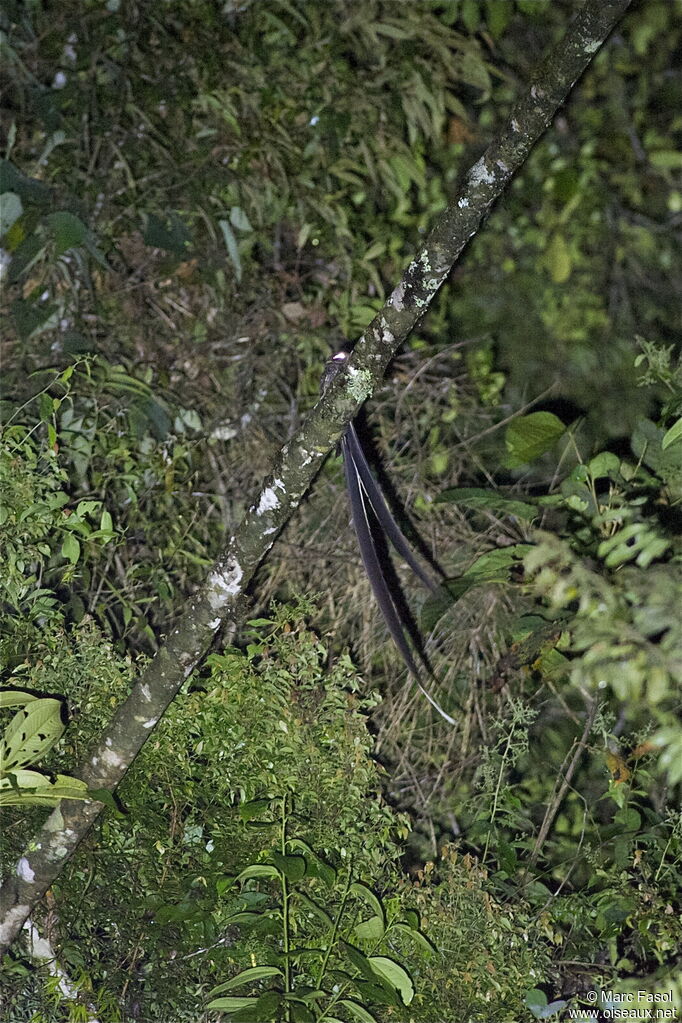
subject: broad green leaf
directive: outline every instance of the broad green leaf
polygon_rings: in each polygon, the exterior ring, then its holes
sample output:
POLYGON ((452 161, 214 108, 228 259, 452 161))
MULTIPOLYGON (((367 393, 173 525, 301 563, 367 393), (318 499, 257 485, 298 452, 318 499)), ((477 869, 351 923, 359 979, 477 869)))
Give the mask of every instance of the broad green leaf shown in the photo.
POLYGON ((376 1017, 369 1012, 365 1007, 358 1003, 349 999, 341 999, 338 1004, 346 1008, 352 1017, 362 1023, 377 1023, 376 1017))
POLYGON ((381 939, 385 932, 384 919, 380 916, 374 916, 360 923, 355 927, 354 932, 357 939, 361 941, 376 941, 381 939))
POLYGON ((78 779, 63 775, 57 775, 54 781, 39 772, 21 769, 10 772, 0 779, 0 805, 53 805, 63 799, 90 799, 86 784, 78 779))
POLYGON ((567 429, 560 419, 552 413, 543 411, 530 414, 516 419, 508 425, 505 436, 505 443, 508 454, 506 465, 511 468, 531 462, 553 447, 567 429))
POLYGON ((308 876, 321 879, 328 887, 332 886, 336 879, 337 873, 334 867, 333 867, 324 860, 311 848, 309 844, 298 838, 295 838, 288 841, 288 847, 294 849, 300 850, 304 855, 307 867, 306 872, 308 876))
POLYGON ((83 244, 89 233, 87 227, 80 218, 67 211, 58 211, 47 216, 46 220, 52 230, 56 244, 56 255, 61 255, 70 249, 77 247, 83 244))
POLYGON ((242 821, 247 822, 260 816, 263 812, 269 808, 271 804, 271 800, 267 799, 255 799, 241 804, 239 808, 239 814, 242 821))
POLYGON ((186 226, 176 212, 172 212, 168 220, 164 222, 155 213, 150 213, 145 216, 146 222, 143 238, 146 245, 167 251, 180 258, 186 257, 188 248, 191 241, 191 236, 186 226))
POLYGON ((101 802, 109 809, 113 811, 118 817, 122 816, 121 810, 115 800, 111 790, 104 788, 88 789, 88 797, 96 801, 101 802))
POLYGON ((535 1016, 537 1011, 543 1008, 547 1005, 547 998, 544 992, 540 989, 533 988, 526 991, 524 997, 524 1003, 535 1016))
POLYGON ((409 1005, 414 997, 414 987, 411 979, 403 967, 390 958, 382 956, 371 956, 368 960, 373 971, 382 979, 398 991, 405 1005, 409 1005))
POLYGON ((602 452, 590 460, 587 467, 590 475, 593 479, 607 478, 616 476, 620 474, 620 467, 621 461, 619 457, 610 452, 602 452))
POLYGON ((68 532, 65 537, 61 547, 61 554, 66 560, 75 565, 78 561, 80 554, 80 543, 73 533, 68 532))
POLYGON ((6 689, 0 690, 0 708, 5 708, 15 706, 23 706, 34 701, 39 698, 31 694, 16 690, 6 689))
POLYGON ((682 417, 668 429, 663 438, 661 443, 662 449, 664 451, 674 443, 682 438, 682 417))
POLYGON ((277 852, 272 852, 271 856, 275 865, 284 876, 290 881, 295 883, 304 877, 306 870, 306 865, 305 860, 302 856, 290 855, 283 855, 277 852))
POLYGON ((225 875, 216 879, 216 889, 218 896, 222 895, 232 887, 236 879, 235 875, 225 875))
POLYGON ((30 703, 27 708, 17 712, 7 726, 0 747, 0 773, 5 773, 15 767, 23 767, 35 762, 51 748, 63 734, 64 728, 61 718, 61 702, 51 698, 41 698, 30 703))
POLYGON ((263 919, 263 913, 248 911, 243 911, 231 915, 228 919, 229 924, 243 924, 254 925, 261 922, 263 919))
POLYGON ((279 976, 283 976, 282 972, 278 967, 272 966, 258 966, 251 968, 247 968, 229 980, 220 984, 209 991, 208 997, 212 997, 215 995, 234 988, 243 984, 251 983, 268 977, 279 976))
MULTIPOLYGON (((30 299, 26 300, 16 299, 11 305, 12 315, 19 333, 24 340, 31 338, 50 328, 54 324, 54 318, 59 309, 54 303, 50 302, 39 304, 30 299)), ((10 283, 12 280, 12 272, 18 259, 15 255, 10 268, 10 283)))
POLYGON ((476 509, 488 509, 492 511, 529 521, 538 516, 538 510, 534 505, 504 495, 496 491, 482 488, 452 488, 441 493, 437 499, 437 503, 453 503, 476 509))
POLYGON ((290 1012, 292 1023, 315 1023, 316 1018, 303 1000, 291 998, 286 999, 290 1012))
POLYGON ((13 192, 20 196, 23 202, 47 208, 53 203, 52 190, 42 182, 34 178, 27 177, 8 160, 0 158, 0 193, 13 192))
POLYGON ((678 150, 659 150, 649 154, 649 160, 652 165, 659 169, 666 170, 677 170, 682 169, 682 153, 678 150))

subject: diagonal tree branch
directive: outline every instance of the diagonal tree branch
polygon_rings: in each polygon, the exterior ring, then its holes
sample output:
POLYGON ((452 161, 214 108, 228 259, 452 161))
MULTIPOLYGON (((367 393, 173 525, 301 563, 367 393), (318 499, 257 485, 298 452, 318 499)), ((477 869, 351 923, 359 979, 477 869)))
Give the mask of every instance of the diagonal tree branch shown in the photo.
MULTIPOLYGON (((273 472, 198 591, 187 602, 178 623, 115 714, 101 740, 77 773, 92 789, 116 789, 151 732, 192 671, 198 666, 223 622, 234 619, 237 607, 258 567, 303 496, 342 431, 381 380, 389 362, 428 307, 470 238, 549 124, 555 112, 627 8, 631 0, 586 0, 561 42, 550 52, 511 115, 508 127, 489 147, 468 173, 459 196, 441 216, 381 310, 359 340, 345 366, 323 394, 297 435, 283 447, 273 472)), ((18 936, 24 922, 66 864, 103 809, 102 802, 62 801, 40 828, 0 890, 0 953, 18 936)))

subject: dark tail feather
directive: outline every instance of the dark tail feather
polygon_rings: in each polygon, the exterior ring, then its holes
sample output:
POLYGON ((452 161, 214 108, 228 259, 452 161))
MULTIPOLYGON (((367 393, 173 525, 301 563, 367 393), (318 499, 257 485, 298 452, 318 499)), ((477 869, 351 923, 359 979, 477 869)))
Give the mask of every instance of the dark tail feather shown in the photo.
POLYGON ((421 692, 443 718, 452 724, 457 723, 438 704, 421 683, 420 673, 405 635, 399 612, 383 571, 372 534, 368 513, 368 503, 398 552, 431 589, 433 585, 423 572, 407 547, 407 541, 394 522, 365 460, 351 423, 341 442, 346 480, 353 522, 364 567, 376 599, 392 638, 406 665, 421 692), (375 495, 376 505, 369 493, 366 478, 371 480, 370 486, 375 495), (386 523, 388 519, 391 525, 389 530, 386 523), (378 507, 384 511, 379 514, 378 507))
POLYGON ((347 447, 351 454, 360 480, 376 517, 384 532, 398 553, 427 588, 436 595, 440 592, 440 588, 427 573, 414 556, 407 540, 395 521, 375 480, 358 439, 353 423, 349 423, 345 436, 347 447))

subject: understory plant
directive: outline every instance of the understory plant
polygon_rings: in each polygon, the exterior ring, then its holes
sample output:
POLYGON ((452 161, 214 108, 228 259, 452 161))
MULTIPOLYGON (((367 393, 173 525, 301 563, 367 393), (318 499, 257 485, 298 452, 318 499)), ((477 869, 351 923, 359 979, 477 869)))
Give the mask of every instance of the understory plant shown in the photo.
POLYGON ((414 998, 414 985, 403 957, 395 951, 400 938, 415 955, 430 955, 434 951, 418 925, 418 915, 412 910, 400 911, 394 901, 384 901, 356 875, 351 859, 337 869, 317 855, 308 843, 295 835, 296 825, 305 829, 305 821, 296 822, 294 799, 289 794, 275 800, 258 800, 241 806, 241 816, 257 827, 256 817, 278 815, 281 841, 234 877, 218 883, 224 895, 228 895, 231 911, 226 923, 236 924, 245 935, 254 931, 270 945, 268 962, 245 969, 213 989, 207 1008, 224 1010, 235 1022, 338 1023, 339 1016, 364 1023, 375 1023, 372 1006, 408 1006, 414 998))

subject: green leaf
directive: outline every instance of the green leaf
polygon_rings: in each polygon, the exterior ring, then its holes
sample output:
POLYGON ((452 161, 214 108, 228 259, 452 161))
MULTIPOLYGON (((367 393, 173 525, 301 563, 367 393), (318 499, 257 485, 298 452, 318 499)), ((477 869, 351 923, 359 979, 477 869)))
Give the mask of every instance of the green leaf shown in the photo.
POLYGON ((262 812, 268 809, 271 804, 271 800, 267 799, 256 799, 241 804, 239 808, 239 814, 242 821, 247 822, 260 816, 262 812))
POLYGON ((224 241, 231 261, 234 267, 237 283, 241 282, 242 276, 242 266, 237 241, 228 221, 221 218, 218 222, 222 232, 224 241))
POLYGON ((246 868, 238 874, 235 880, 240 881, 256 878, 278 878, 281 876, 279 870, 274 865, 264 864, 255 864, 246 868))
POLYGON ((21 769, 9 772, 5 777, 0 778, 0 805, 38 805, 51 806, 63 799, 89 799, 90 795, 84 782, 69 776, 58 774, 53 781, 39 772, 21 769))
POLYGON ((649 161, 656 168, 664 170, 677 170, 682 169, 682 152, 675 150, 661 150, 649 153, 649 161))
POLYGON ((330 916, 323 907, 320 906, 303 892, 299 891, 297 895, 303 909, 307 910, 315 916, 330 930, 333 928, 333 922, 330 916))
MULTIPOLYGON (((18 299, 12 303, 11 309, 13 318, 20 336, 25 340, 37 335, 53 325, 53 318, 57 311, 57 307, 54 303, 38 304, 30 299, 26 300, 18 299)), ((14 268, 18 257, 14 257, 10 270, 10 282, 12 278, 11 272, 14 268)))
POLYGON ((560 419, 551 412, 535 412, 512 421, 506 430, 505 443, 508 454, 506 465, 511 468, 529 463, 553 447, 567 429, 560 419))
POLYGON ((385 925, 382 916, 374 916, 360 923, 354 929, 354 933, 357 939, 361 941, 377 941, 381 939, 385 932, 385 925))
POLYGON ((561 234, 555 234, 549 244, 545 253, 544 261, 547 268, 554 283, 559 284, 565 283, 571 275, 572 267, 572 260, 569 247, 563 235, 561 234))
POLYGON ((0 195, 0 237, 5 235, 23 213, 23 206, 20 198, 17 193, 8 191, 0 195))
POLYGON ((413 930, 418 930, 420 925, 419 915, 415 910, 409 909, 405 911, 402 923, 413 930))
POLYGON ((279 976, 283 976, 282 972, 278 967, 272 966, 258 966, 251 968, 247 968, 229 980, 218 985, 208 992, 208 997, 212 997, 217 994, 234 988, 243 984, 251 983, 268 977, 279 976))
POLYGON ((663 438, 661 444, 662 450, 664 451, 674 443, 682 438, 682 417, 668 429, 663 438))
POLYGON ((32 694, 26 693, 18 690, 2 689, 0 692, 0 708, 5 708, 15 706, 23 706, 34 701, 38 698, 32 694))
POLYGON ((89 233, 87 227, 80 218, 67 211, 58 211, 47 216, 46 220, 52 230, 56 244, 56 255, 59 256, 71 249, 82 245, 89 233))
POLYGON ((259 912, 243 911, 231 915, 228 919, 229 924, 240 924, 255 925, 260 923, 263 919, 263 914, 259 912))
POLYGON ((403 967, 390 958, 382 956, 371 956, 368 960, 373 971, 382 979, 398 991, 405 1005, 409 1005, 414 997, 414 987, 411 979, 403 967))
POLYGON ((348 960, 366 979, 371 981, 375 979, 375 974, 370 964, 368 957, 358 949, 344 941, 339 941, 339 948, 348 960))
POLYGON ((17 712, 7 726, 0 747, 0 773, 6 773, 14 767, 23 767, 36 761, 48 751, 59 739, 65 730, 61 718, 61 702, 51 698, 42 698, 31 702, 26 708, 17 712))
POLYGON ((155 213, 146 214, 146 223, 143 238, 146 245, 167 251, 180 258, 185 258, 192 238, 187 228, 177 213, 172 212, 167 222, 163 222, 155 213))
POLYGON ((466 571, 462 576, 446 581, 439 594, 428 599, 423 606, 421 616, 421 625, 426 631, 430 631, 453 604, 469 590, 475 586, 509 582, 511 577, 511 570, 520 563, 527 553, 534 548, 530 544, 516 544, 509 547, 496 549, 480 556, 466 571))
POLYGON ((237 206, 233 206, 230 211, 230 223, 238 230, 249 232, 254 230, 244 210, 237 206))
POLYGON ((336 879, 337 873, 335 869, 318 855, 306 842, 297 838, 288 841, 288 846, 293 849, 297 849, 303 852, 307 865, 306 872, 309 877, 313 877, 321 879, 328 887, 332 887, 336 879))
POLYGON ((369 887, 360 882, 353 882, 350 887, 350 891, 355 895, 360 898, 368 904, 373 913, 382 919, 386 919, 383 907, 379 899, 369 887))
POLYGON ((306 865, 305 860, 302 856, 290 855, 283 855, 277 852, 271 852, 272 861, 282 874, 290 881, 294 883, 302 879, 306 872, 306 865))
POLYGON ((351 1016, 362 1023, 377 1023, 376 1017, 371 1014, 365 1007, 358 1003, 349 999, 341 999, 338 1004, 347 1009, 351 1016))
POLYGON ((233 1011, 255 1005, 258 1000, 256 997, 246 997, 228 996, 215 999, 207 1004, 206 1009, 217 1009, 235 1012, 233 1011))
POLYGON ((118 817, 122 816, 121 810, 117 804, 112 793, 109 789, 102 788, 88 789, 88 797, 94 800, 101 802, 111 810, 115 812, 118 817))
POLYGON ((528 521, 538 516, 538 510, 535 506, 517 499, 508 497, 496 491, 482 488, 452 488, 441 493, 437 499, 437 503, 453 503, 476 509, 486 509, 528 521))
POLYGON ((404 935, 415 942, 427 956, 434 954, 436 950, 424 933, 420 930, 399 922, 395 923, 391 926, 391 932, 396 931, 404 935))
POLYGON ((65 535, 61 548, 61 553, 63 557, 73 565, 77 564, 80 554, 80 543, 74 534, 70 532, 65 535))
POLYGON ((612 478, 620 474, 620 467, 621 461, 618 456, 610 452, 602 452, 590 460, 587 468, 592 479, 608 478, 612 478))
POLYGON ((547 998, 544 992, 540 989, 530 989, 525 992, 524 1003, 534 1016, 539 1019, 538 1012, 542 1010, 547 1004, 547 998))
POLYGON ((304 1001, 300 1000, 288 999, 292 1023, 315 1023, 315 1016, 307 1006, 304 1001))

